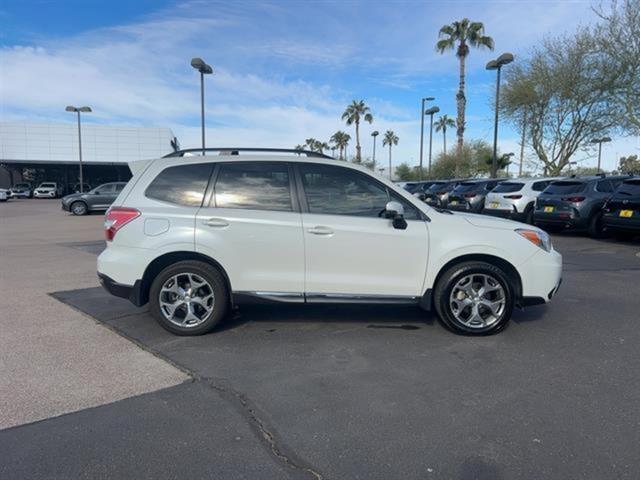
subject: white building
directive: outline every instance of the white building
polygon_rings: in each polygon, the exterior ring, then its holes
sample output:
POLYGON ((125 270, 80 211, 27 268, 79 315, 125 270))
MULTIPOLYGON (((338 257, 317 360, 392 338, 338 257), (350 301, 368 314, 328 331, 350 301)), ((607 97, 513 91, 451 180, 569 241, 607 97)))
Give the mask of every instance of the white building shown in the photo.
MULTIPOLYGON (((58 181, 70 186, 78 182, 79 171, 78 152, 78 132, 76 123, 59 123, 43 124, 8 122, 0 122, 0 187, 6 187, 23 179, 36 183, 44 181, 58 181)), ((131 176, 126 164, 130 161, 163 156, 173 151, 177 141, 169 128, 153 128, 101 125, 82 123, 82 149, 84 182, 92 186, 109 181, 126 180, 131 176)))

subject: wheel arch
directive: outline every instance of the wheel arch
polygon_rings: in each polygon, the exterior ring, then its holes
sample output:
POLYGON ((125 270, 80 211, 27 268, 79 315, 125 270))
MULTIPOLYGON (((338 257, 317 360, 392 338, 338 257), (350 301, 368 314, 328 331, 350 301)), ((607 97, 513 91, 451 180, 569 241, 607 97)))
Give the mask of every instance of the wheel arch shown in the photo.
POLYGON ((440 268, 433 282, 433 286, 425 294, 421 302, 421 306, 428 310, 434 309, 433 300, 433 291, 444 274, 447 270, 456 265, 472 261, 482 261, 496 266, 502 269, 512 282, 515 289, 515 300, 517 304, 522 296, 522 280, 520 275, 516 268, 512 263, 505 259, 491 254, 464 254, 451 259, 440 268))
POLYGON ((190 260, 201 261, 209 264, 218 270, 223 277, 226 285, 230 303, 232 304, 232 296, 231 283, 228 274, 222 265, 214 259, 206 255, 197 252, 187 251, 175 251, 160 255, 150 262, 145 270, 141 281, 140 294, 140 299, 143 305, 149 301, 149 292, 154 279, 164 268, 181 261, 190 260))

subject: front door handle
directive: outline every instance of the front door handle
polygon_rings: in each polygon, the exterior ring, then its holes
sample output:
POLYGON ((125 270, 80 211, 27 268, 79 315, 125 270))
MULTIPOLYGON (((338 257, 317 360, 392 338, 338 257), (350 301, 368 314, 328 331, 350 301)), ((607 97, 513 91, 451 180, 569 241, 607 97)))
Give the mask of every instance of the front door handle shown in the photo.
POLYGON ((203 220, 203 224, 210 227, 217 228, 225 228, 229 226, 229 224, 226 220, 219 218, 210 218, 203 220))
POLYGON ((309 228, 307 231, 312 234, 317 235, 321 235, 328 236, 333 235, 334 231, 330 228, 325 226, 314 226, 316 227, 309 228))

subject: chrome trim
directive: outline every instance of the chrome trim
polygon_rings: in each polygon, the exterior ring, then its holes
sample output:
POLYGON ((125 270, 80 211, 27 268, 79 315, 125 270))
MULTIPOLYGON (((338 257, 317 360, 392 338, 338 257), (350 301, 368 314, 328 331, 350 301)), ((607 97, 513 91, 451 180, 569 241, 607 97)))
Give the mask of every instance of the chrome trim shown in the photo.
POLYGON ((305 294, 306 302, 309 303, 352 303, 375 304, 418 304, 421 297, 411 296, 389 295, 374 295, 352 294, 339 294, 317 293, 311 293, 305 294))

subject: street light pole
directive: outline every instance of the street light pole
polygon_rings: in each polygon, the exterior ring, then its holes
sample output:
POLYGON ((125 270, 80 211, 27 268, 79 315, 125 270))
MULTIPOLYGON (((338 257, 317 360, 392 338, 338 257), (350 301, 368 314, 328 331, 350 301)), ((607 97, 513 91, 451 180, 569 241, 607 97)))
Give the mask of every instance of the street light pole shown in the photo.
POLYGON ((422 180, 423 162, 423 151, 424 129, 425 103, 427 101, 431 101, 435 99, 435 97, 426 97, 421 99, 421 125, 420 144, 420 148, 419 167, 420 165, 419 179, 422 180))
POLYGON ((374 131, 370 134, 373 138, 373 158, 372 158, 374 166, 375 166, 376 158, 375 160, 376 154, 376 140, 379 133, 378 131, 374 131))
POLYGON ((497 145, 498 129, 499 107, 499 95, 500 87, 501 67, 512 62, 514 58, 512 54, 508 53, 504 53, 495 60, 488 62, 486 66, 486 70, 497 70, 496 89, 495 111, 494 120, 494 129, 493 152, 491 174, 491 178, 496 178, 497 174, 497 145))
POLYGON ((205 141, 205 118, 204 95, 204 75, 213 73, 212 67, 204 62, 201 58, 196 57, 191 60, 191 66, 200 72, 200 77, 201 83, 200 87, 201 99, 201 126, 202 148, 202 155, 204 155, 206 146, 205 141))
MULTIPOLYGON (((435 106, 425 110, 424 114, 430 116, 430 125, 429 146, 428 169, 428 178, 431 179, 432 154, 432 144, 433 122, 433 115, 440 111, 439 107, 435 106)), ((422 179, 422 174, 421 174, 419 179, 422 179)), ((420 167, 422 173, 422 166, 422 164, 420 167)))
POLYGON ((83 174, 82 155, 81 132, 81 123, 80 112, 92 112, 92 109, 87 106, 80 107, 68 106, 64 110, 68 112, 72 112, 77 114, 78 139, 79 161, 79 173, 80 193, 83 193, 83 174))
POLYGON ((601 137, 603 138, 598 138, 591 140, 591 143, 597 143, 598 145, 598 157, 597 170, 599 174, 601 170, 601 159, 602 143, 610 142, 612 138, 608 137, 601 137))

